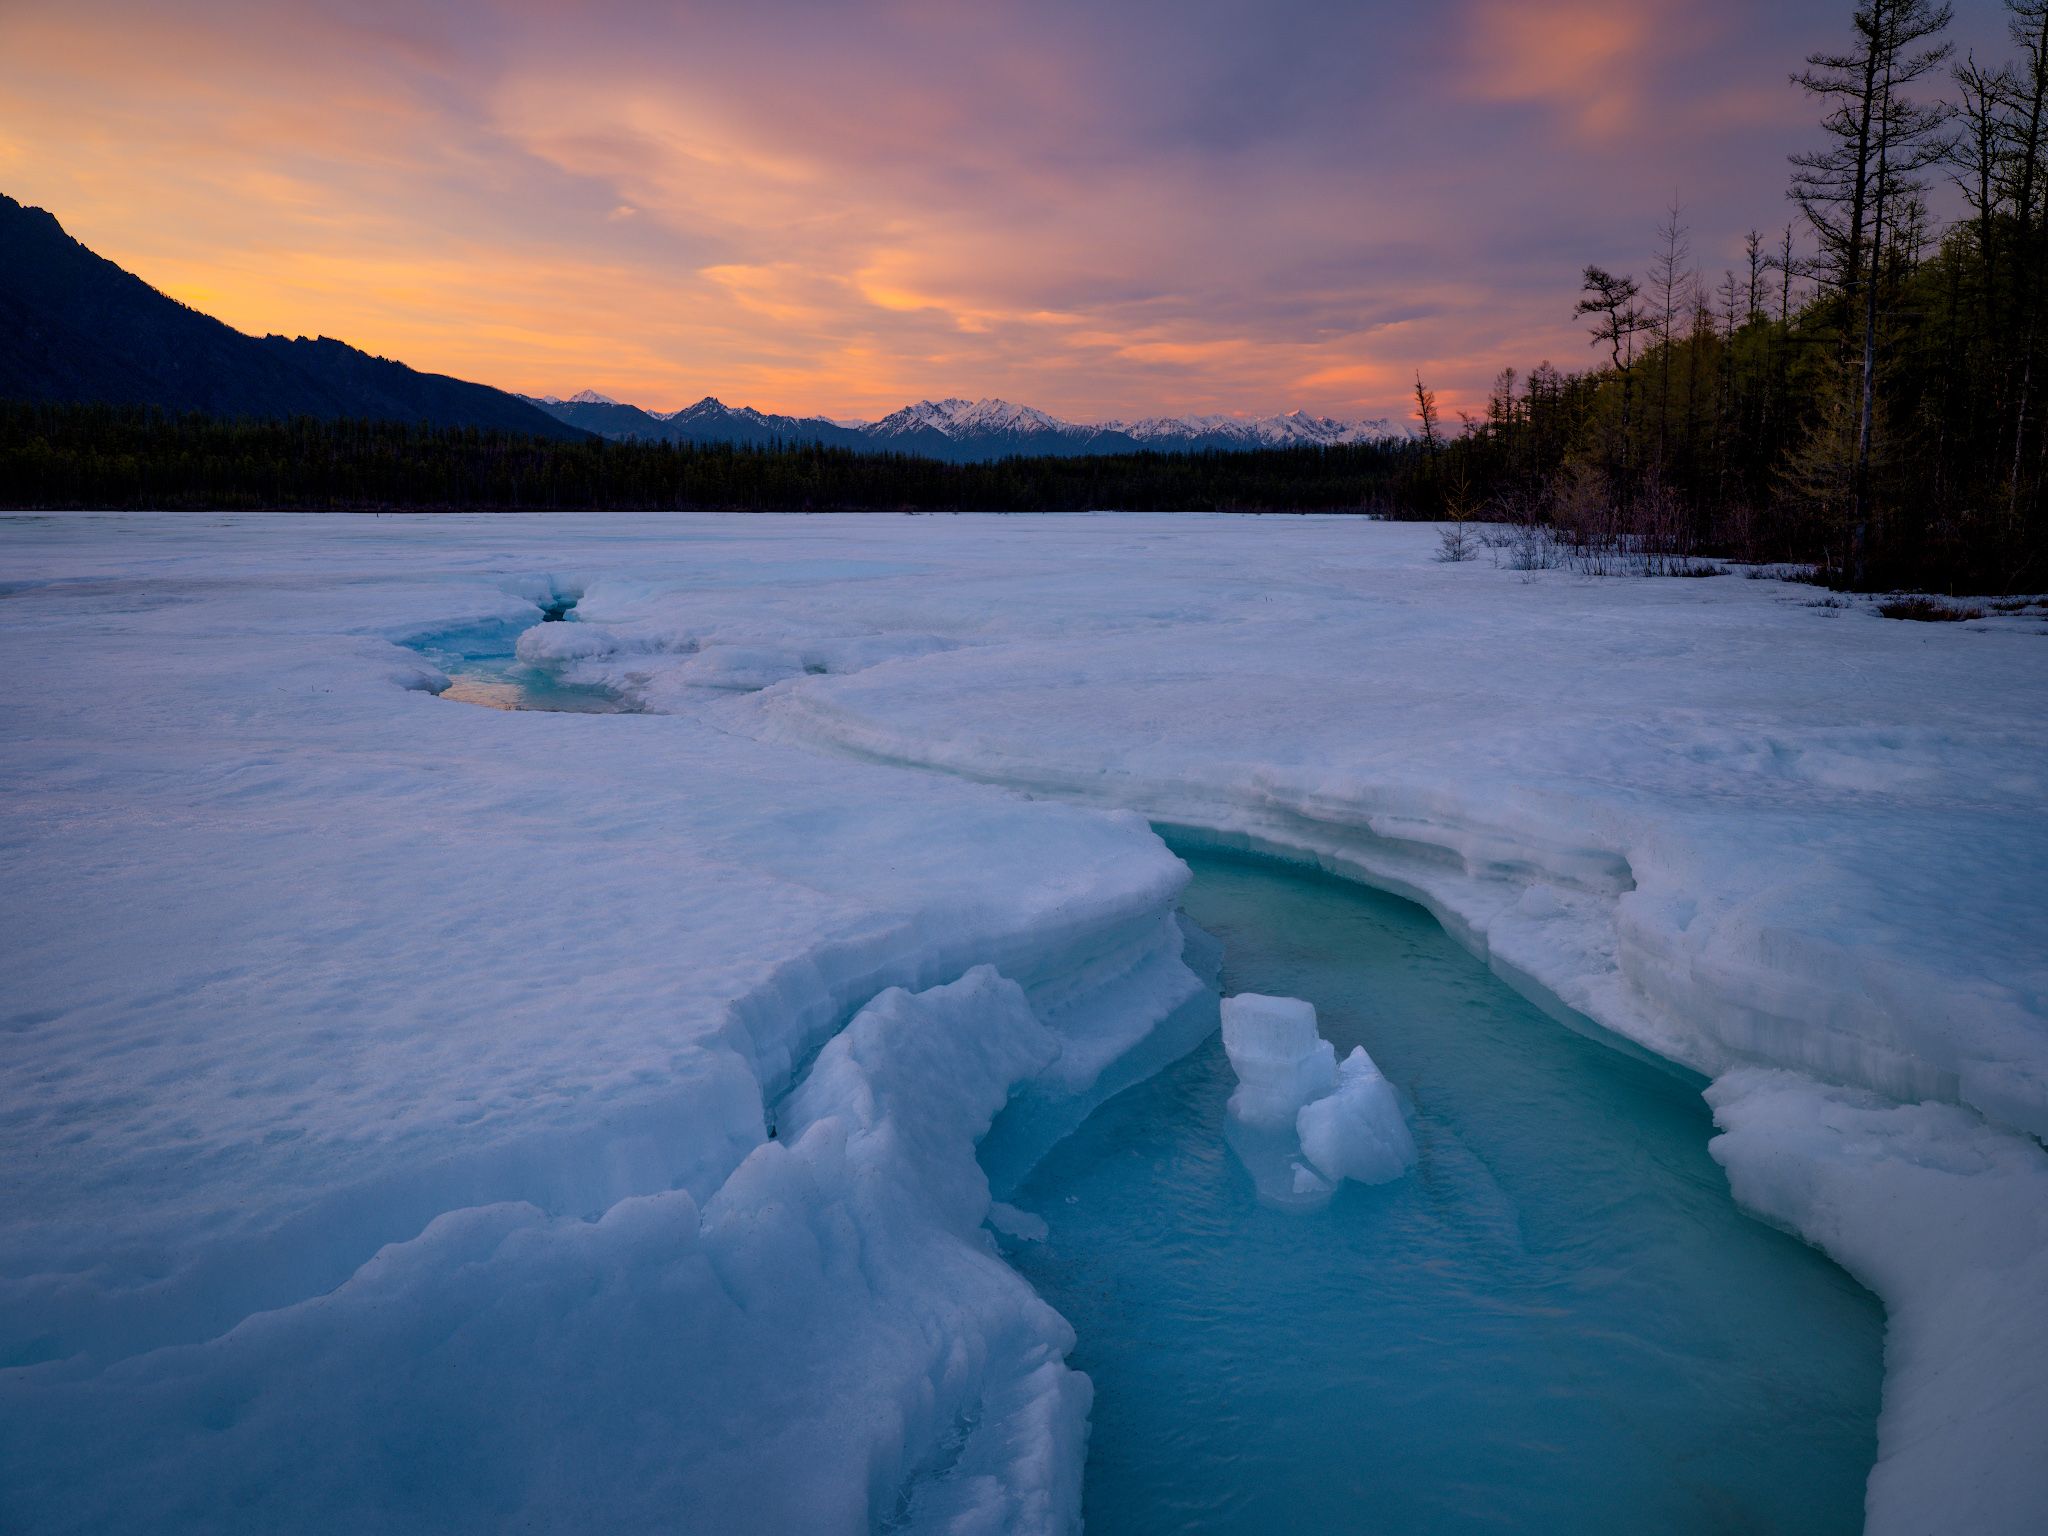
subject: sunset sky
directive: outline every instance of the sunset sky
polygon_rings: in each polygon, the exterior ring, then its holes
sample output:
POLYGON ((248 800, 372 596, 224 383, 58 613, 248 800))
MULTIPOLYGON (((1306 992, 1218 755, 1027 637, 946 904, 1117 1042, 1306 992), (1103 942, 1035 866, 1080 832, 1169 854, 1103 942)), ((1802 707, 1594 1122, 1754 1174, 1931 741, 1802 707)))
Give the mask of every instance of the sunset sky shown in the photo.
MULTIPOLYGON (((1682 198, 1698 264, 1715 275, 1737 261, 1746 227, 1783 228, 1785 152, 1813 141, 1813 110, 1786 81, 1802 54, 1846 35, 1847 0, 1450 0, 1436 4, 799 4, 303 0, 0 0, 0 191, 55 212, 74 236, 169 292, 246 330, 332 335, 417 365, 535 394, 589 388, 665 410, 710 394, 768 409, 868 417, 921 397, 1002 395, 1076 418, 1210 411, 1396 415, 1418 367, 1454 402, 1475 404, 1500 362, 1579 364, 1589 353, 1570 312, 1585 261, 1642 269, 1664 204, 1682 198)), ((2003 58, 2001 15, 1989 0, 1964 0, 1954 38, 2003 58)))

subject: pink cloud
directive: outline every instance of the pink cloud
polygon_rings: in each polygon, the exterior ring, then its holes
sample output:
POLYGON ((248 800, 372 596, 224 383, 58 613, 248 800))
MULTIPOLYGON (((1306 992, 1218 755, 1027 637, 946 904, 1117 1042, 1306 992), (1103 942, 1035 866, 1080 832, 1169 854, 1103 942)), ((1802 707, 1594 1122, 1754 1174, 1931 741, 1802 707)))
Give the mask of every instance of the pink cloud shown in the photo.
POLYGON ((856 415, 924 394, 1007 394, 1074 416, 1181 410, 1395 412, 1418 366, 1449 400, 1477 400, 1501 361, 1581 360, 1569 309, 1584 261, 1637 266, 1671 186, 1683 185, 1703 252, 1779 213, 1785 117, 1749 139, 1807 40, 1750 0, 1713 30, 1666 0, 1472 4, 1425 16, 1336 4, 1248 14, 1081 4, 705 5, 462 3, 427 10, 386 0, 331 7, 202 0, 171 13, 138 0, 76 0, 70 6, 0 12, 0 163, 11 193, 47 205, 90 245, 248 329, 326 332, 425 366, 533 391, 588 386, 663 406, 715 392, 768 407, 856 415))

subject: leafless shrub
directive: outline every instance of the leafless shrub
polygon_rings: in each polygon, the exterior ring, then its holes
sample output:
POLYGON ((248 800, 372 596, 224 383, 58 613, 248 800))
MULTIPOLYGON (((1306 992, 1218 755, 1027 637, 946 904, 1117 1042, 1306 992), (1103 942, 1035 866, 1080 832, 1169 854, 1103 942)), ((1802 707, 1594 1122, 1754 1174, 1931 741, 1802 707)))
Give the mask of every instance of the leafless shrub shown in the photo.
POLYGON ((1515 528, 1511 542, 1508 546, 1508 567, 1517 571, 1530 572, 1559 568, 1566 563, 1566 553, 1554 530, 1546 525, 1533 524, 1515 528))
MULTIPOLYGON (((1451 525, 1439 533, 1439 548, 1434 558, 1441 562, 1456 563, 1471 559, 1477 554, 1477 540, 1468 526, 1473 514, 1468 482, 1462 470, 1453 484, 1448 488, 1445 499, 1445 513, 1451 525)), ((1423 390, 1418 378, 1418 394, 1423 390)))
POLYGON ((1887 618, 1928 622, 1955 622, 1984 618, 1984 610, 1938 598, 1916 594, 1889 599, 1877 605, 1877 612, 1887 618))

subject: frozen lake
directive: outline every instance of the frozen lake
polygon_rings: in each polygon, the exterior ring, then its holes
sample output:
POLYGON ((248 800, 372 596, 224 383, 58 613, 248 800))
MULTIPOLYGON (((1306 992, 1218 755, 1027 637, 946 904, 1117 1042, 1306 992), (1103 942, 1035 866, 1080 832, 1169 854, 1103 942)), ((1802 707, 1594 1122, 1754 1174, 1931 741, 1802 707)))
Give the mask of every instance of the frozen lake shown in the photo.
POLYGON ((0 873, 9 1003, 0 1019, 0 1525, 24 1531, 670 1529, 1063 1532, 1158 1527, 1809 1529, 2033 1531, 2048 1488, 2047 972, 2048 649, 2026 621, 1901 625, 1775 580, 1611 581, 1433 559, 1434 531, 1341 518, 83 517, 0 519, 0 873), (1357 1042, 1413 1104, 1414 1170, 1291 1213, 1261 1207, 1222 1127, 1230 1076, 1213 1040, 1215 948, 1175 918, 1182 907, 1227 945, 1225 985, 1309 999, 1340 1054, 1357 1042), (1342 878, 1177 860, 1154 828, 1342 878))

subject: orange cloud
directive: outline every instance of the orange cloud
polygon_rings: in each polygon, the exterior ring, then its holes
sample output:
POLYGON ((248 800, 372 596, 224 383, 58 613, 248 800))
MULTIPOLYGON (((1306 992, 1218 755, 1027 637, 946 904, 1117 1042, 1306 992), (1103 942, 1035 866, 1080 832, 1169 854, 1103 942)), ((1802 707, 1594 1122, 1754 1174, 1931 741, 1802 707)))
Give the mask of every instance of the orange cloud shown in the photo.
MULTIPOLYGON (((1475 0, 1449 59, 1435 18, 1310 7, 1244 21, 1173 15, 1175 47, 1133 6, 935 5, 783 8, 504 0, 354 0, 345 18, 303 0, 195 0, 172 11, 135 0, 68 0, 64 6, 0 7, 0 164, 9 194, 48 206, 91 246, 244 329, 331 334, 426 367, 537 393, 588 386, 664 408, 713 392, 765 408, 865 415, 925 394, 1008 395, 1077 418, 1172 411, 1397 413, 1418 365, 1447 399, 1477 398, 1500 361, 1578 360, 1569 304, 1584 259, 1630 265, 1676 176, 1647 148, 1664 117, 1641 110, 1686 23, 1672 0, 1570 0, 1542 6, 1475 0), (1629 152, 1655 172, 1616 246, 1619 157, 1599 158, 1627 126, 1629 152), (1519 128, 1529 105, 1545 106, 1590 148, 1566 157, 1519 128), (1419 144, 1407 130, 1419 113, 1441 127, 1419 144)), ((1694 94, 1695 115, 1738 112, 1754 80, 1725 78, 1694 94)))
POLYGON ((1468 43, 1467 90, 1480 100, 1546 106, 1556 111, 1580 140, 1613 144, 1639 127, 1645 114, 1655 65, 1692 39, 1686 8, 1659 0, 1474 0, 1464 27, 1468 43))

